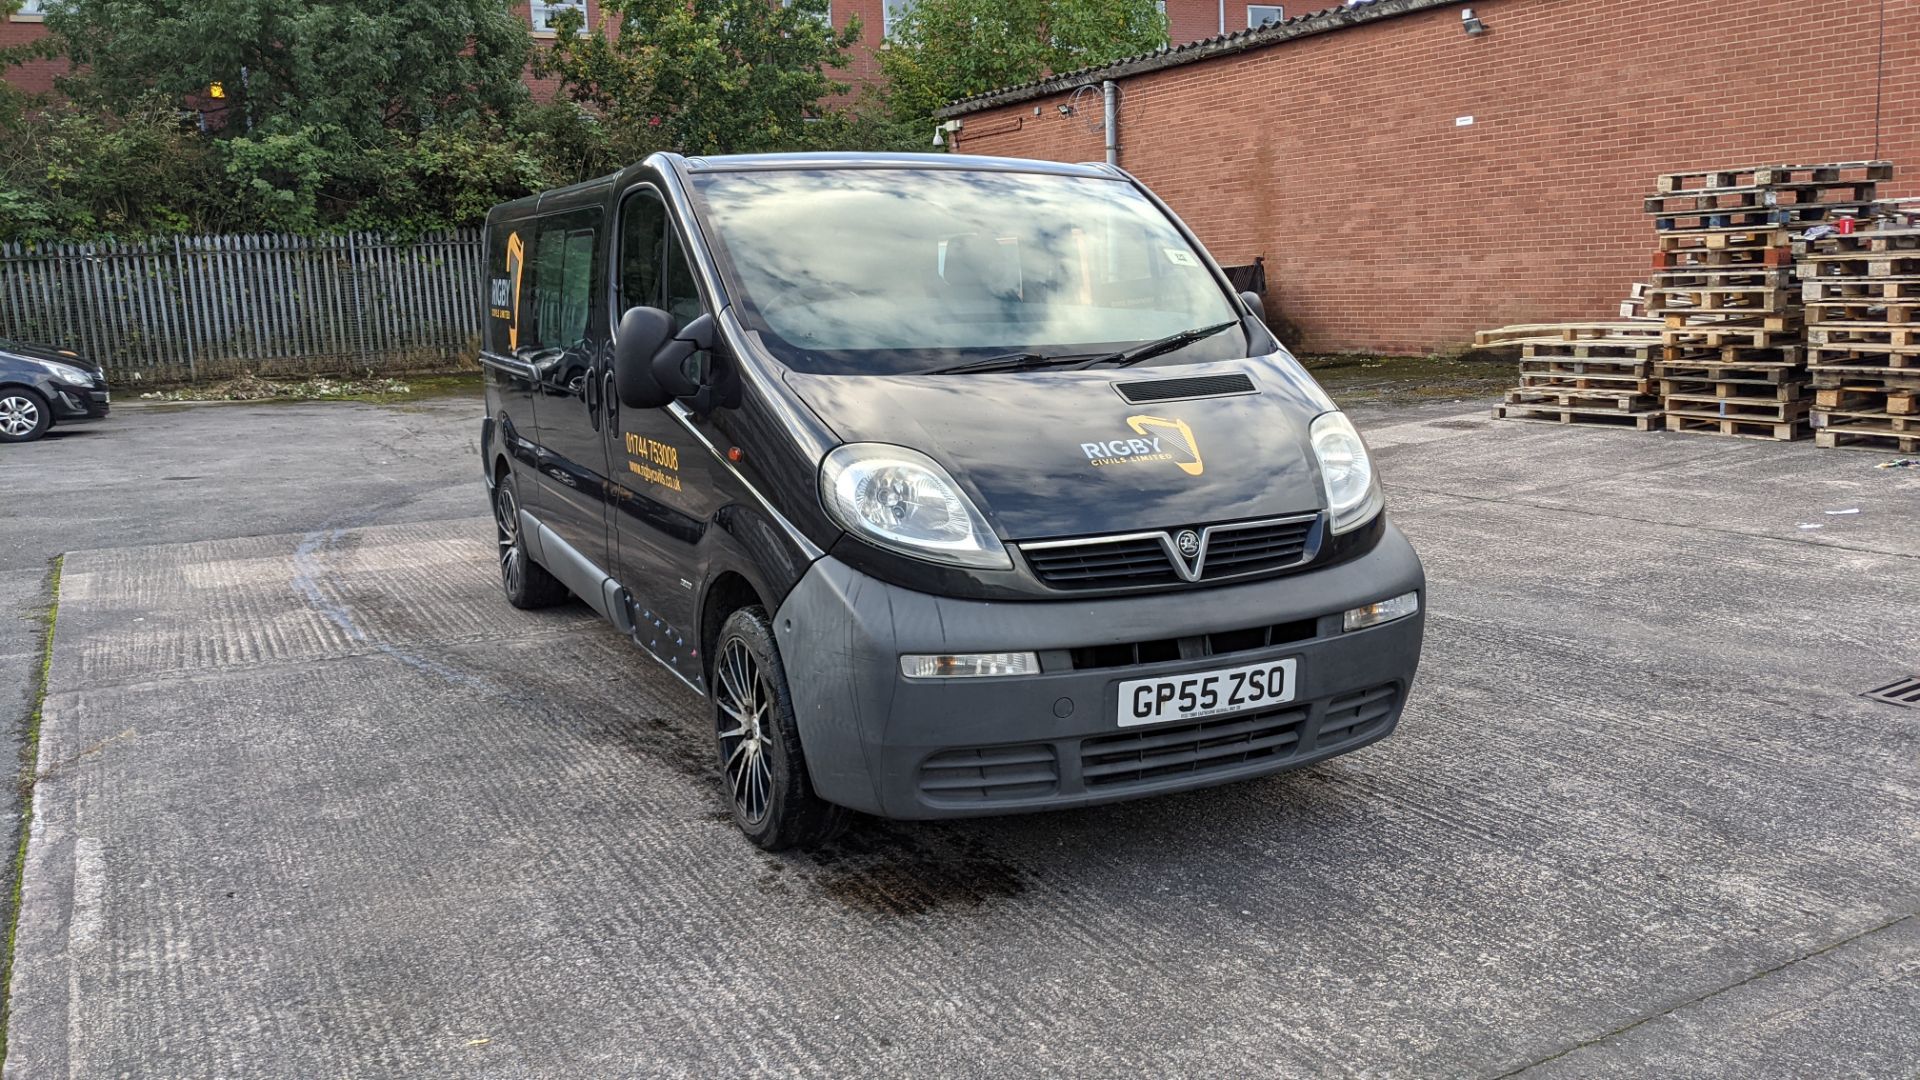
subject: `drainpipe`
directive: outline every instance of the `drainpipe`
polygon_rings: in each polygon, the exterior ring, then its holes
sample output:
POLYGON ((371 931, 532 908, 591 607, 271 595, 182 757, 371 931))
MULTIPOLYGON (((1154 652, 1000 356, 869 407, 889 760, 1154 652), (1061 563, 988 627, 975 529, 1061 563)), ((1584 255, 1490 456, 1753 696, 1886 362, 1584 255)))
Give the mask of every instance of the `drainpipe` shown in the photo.
POLYGON ((1118 122, 1116 113, 1117 85, 1111 80, 1107 80, 1102 83, 1105 145, 1105 159, 1107 164, 1117 166, 1119 162, 1118 131, 1118 122))

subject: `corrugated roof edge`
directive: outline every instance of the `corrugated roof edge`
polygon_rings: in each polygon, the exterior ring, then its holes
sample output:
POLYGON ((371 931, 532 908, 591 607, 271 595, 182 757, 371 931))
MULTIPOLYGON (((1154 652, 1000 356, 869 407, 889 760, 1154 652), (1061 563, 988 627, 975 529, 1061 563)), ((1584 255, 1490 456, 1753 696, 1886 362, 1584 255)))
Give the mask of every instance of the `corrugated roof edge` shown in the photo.
POLYGON ((945 120, 992 108, 1026 101, 1066 91, 1088 83, 1133 76, 1287 42, 1292 40, 1421 11, 1469 2, 1465 0, 1379 0, 1356 7, 1339 7, 1295 17, 1267 27, 1245 30, 1163 49, 1103 65, 1081 69, 955 101, 935 111, 935 116, 945 120))

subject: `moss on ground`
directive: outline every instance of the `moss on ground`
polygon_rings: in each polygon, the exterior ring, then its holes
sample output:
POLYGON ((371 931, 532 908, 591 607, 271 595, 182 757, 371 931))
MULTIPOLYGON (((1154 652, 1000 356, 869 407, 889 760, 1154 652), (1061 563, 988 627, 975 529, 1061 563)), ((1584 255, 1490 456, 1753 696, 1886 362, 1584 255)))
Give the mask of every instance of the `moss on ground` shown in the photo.
POLYGON ((1493 397, 1516 384, 1515 362, 1509 357, 1467 356, 1377 356, 1368 354, 1304 355, 1299 359, 1336 400, 1357 403, 1408 404, 1439 400, 1493 397))

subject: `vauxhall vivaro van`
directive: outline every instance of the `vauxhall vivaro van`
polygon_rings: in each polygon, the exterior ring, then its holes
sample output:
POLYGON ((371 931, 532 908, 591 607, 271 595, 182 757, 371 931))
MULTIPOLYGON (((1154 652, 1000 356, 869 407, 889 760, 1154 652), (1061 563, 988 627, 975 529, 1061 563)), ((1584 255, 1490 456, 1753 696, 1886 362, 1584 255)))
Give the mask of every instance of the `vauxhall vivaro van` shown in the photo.
POLYGON ((900 819, 982 815, 1086 805, 1221 783, 1311 763, 1381 739, 1395 727, 1416 668, 1423 632, 1424 575, 1412 548, 1386 517, 1376 470, 1356 429, 1263 325, 1258 296, 1239 294, 1186 227, 1142 185, 1117 168, 943 155, 658 156, 615 175, 496 207, 488 218, 484 361, 489 377, 481 450, 496 522, 502 583, 510 603, 528 608, 578 596, 706 701, 727 798, 739 827, 768 849, 821 841, 856 810, 900 819))

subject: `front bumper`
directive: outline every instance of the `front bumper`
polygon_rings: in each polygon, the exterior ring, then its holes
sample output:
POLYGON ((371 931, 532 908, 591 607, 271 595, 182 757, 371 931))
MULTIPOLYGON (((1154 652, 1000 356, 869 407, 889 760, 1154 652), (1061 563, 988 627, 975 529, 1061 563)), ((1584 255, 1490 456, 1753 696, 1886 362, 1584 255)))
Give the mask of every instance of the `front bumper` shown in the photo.
POLYGON ((109 391, 103 386, 84 388, 58 383, 49 397, 54 419, 61 422, 104 418, 109 414, 110 402, 109 391))
POLYGON ((1406 538, 1389 523, 1379 544, 1366 555, 1324 569, 1230 587, 1093 600, 1010 603, 941 598, 885 584, 828 557, 815 563, 780 608, 775 623, 811 780, 823 798, 858 810, 895 818, 963 817, 1087 805, 1212 785, 1309 764, 1386 737, 1396 724, 1417 667, 1425 610, 1424 573, 1406 538), (1115 721, 1118 683, 1131 679, 1216 669, 1280 657, 1299 658, 1296 700, 1259 712, 1123 729, 1115 721), (1030 651, 1043 654, 1043 674, 1022 677, 910 680, 899 675, 900 654, 1030 651), (1183 659, 1105 667, 1071 664, 1069 651, 1184 638, 1183 659), (1343 611, 1409 591, 1422 593, 1422 613, 1364 631, 1341 632, 1343 611), (1204 636, 1264 626, 1293 628, 1284 645, 1195 657, 1192 642, 1204 636))

